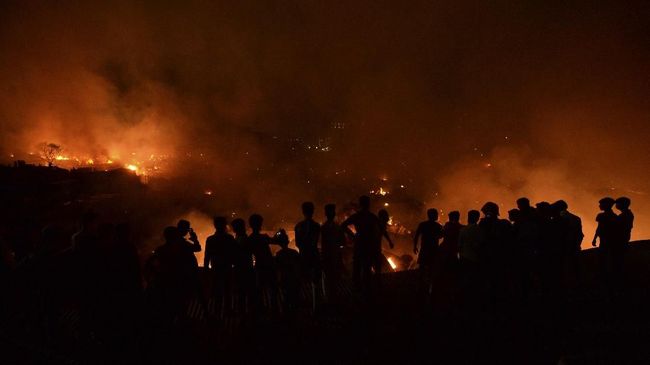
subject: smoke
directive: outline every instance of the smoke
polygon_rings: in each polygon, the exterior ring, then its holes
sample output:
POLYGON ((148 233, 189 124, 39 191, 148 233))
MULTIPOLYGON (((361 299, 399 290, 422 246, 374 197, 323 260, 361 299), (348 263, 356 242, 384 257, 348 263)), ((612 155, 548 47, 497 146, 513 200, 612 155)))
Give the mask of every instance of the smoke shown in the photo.
POLYGON ((564 199, 582 216, 587 230, 597 211, 597 200, 604 195, 630 195, 637 218, 636 239, 650 234, 642 224, 650 216, 647 142, 650 132, 647 77, 650 63, 647 41, 648 4, 577 4, 555 7, 545 4, 494 4, 417 2, 408 4, 289 2, 112 2, 108 4, 30 2, 8 1, 0 5, 0 127, 3 158, 33 151, 39 142, 53 142, 78 155, 147 159, 151 155, 173 156, 165 173, 182 181, 177 188, 179 198, 209 189, 215 192, 213 202, 203 207, 204 212, 243 216, 256 211, 272 218, 274 226, 298 220, 301 200, 344 203, 383 184, 411 203, 391 204, 389 211, 411 226, 430 205, 446 210, 478 208, 486 199, 500 202, 504 214, 518 196, 528 196, 532 201, 564 199))

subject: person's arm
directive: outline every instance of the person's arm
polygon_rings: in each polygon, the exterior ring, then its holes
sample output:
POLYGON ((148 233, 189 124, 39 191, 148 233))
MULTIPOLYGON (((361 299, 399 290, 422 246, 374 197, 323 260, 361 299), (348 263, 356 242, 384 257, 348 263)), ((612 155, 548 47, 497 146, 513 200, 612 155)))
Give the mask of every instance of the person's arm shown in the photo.
POLYGON ((201 246, 197 236, 193 229, 190 229, 189 233, 190 237, 189 238, 192 243, 191 247, 193 252, 200 252, 201 250, 201 246))
POLYGON ((581 248, 581 245, 583 241, 584 237, 584 233, 583 232, 581 219, 578 217, 576 217, 576 226, 578 235, 577 240, 578 246, 578 250, 582 249, 581 248))
POLYGON ((203 266, 205 270, 209 269, 210 255, 210 250, 207 249, 210 248, 210 240, 208 237, 208 241, 207 239, 205 245, 205 250, 203 262, 203 266))
POLYGON ((392 250, 394 247, 394 245, 387 231, 388 230, 383 230, 383 236, 385 237, 389 244, 389 246, 392 250))
POLYGON ((600 237, 601 233, 601 229, 600 222, 598 222, 598 225, 595 232, 592 242, 592 246, 595 247, 596 247, 597 237, 600 237))
POLYGON ((349 217, 342 223, 341 224, 341 230, 342 228, 344 234, 348 236, 348 237, 352 239, 354 238, 354 234, 349 228, 349 226, 354 224, 353 219, 354 215, 349 217))
POLYGON ((413 253, 417 255, 419 251, 418 248, 418 244, 419 238, 421 234, 421 225, 418 225, 418 226, 415 233, 413 241, 414 245, 413 253))

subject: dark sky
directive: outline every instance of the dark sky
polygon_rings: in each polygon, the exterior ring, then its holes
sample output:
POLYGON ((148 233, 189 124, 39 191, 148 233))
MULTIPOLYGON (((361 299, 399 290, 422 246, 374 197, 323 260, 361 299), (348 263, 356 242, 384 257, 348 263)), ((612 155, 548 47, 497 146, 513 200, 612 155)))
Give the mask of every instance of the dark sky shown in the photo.
MULTIPOLYGON (((650 91, 650 6, 648 2, 552 2, 384 1, 332 2, 302 1, 153 1, 70 2, 4 1, 0 4, 0 120, 3 154, 30 149, 40 141, 54 141, 73 151, 96 154, 131 151, 174 155, 202 150, 254 197, 249 166, 278 169, 287 183, 277 191, 310 195, 316 200, 331 199, 303 186, 314 166, 321 175, 346 170, 336 185, 365 189, 360 179, 384 176, 407 183, 425 204, 466 209, 485 199, 508 200, 520 194, 546 200, 568 197, 590 221, 596 213, 594 199, 604 194, 631 196, 641 217, 650 215, 649 183, 650 91), (333 150, 308 160, 273 141, 274 135, 282 140, 298 138, 307 144, 316 144, 319 138, 329 137, 333 150), (331 123, 345 123, 345 130, 332 130, 331 123)), ((208 180, 224 177, 222 172, 201 176, 208 180)))

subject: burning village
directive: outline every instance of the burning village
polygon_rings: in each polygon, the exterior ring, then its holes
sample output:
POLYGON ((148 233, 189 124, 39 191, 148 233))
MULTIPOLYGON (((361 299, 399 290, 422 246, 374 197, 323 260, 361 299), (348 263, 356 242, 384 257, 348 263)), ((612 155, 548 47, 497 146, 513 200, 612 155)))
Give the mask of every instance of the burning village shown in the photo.
POLYGON ((650 246, 650 106, 648 29, 650 10, 647 2, 580 3, 415 1, 411 3, 275 1, 6 1, 0 2, 0 344, 0 364, 180 364, 207 363, 394 364, 645 364, 649 362, 650 246))

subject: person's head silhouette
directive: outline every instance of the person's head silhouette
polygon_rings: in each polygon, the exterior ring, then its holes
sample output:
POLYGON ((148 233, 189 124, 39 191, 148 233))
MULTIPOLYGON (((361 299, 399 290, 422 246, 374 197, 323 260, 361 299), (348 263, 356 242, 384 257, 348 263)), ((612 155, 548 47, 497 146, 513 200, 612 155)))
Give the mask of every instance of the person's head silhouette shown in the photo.
POLYGON ((263 218, 260 214, 254 214, 249 217, 249 226, 250 226, 254 233, 259 233, 261 230, 263 222, 263 218))
POLYGON ((599 202, 599 208, 603 211, 610 211, 615 204, 615 200, 613 198, 609 197, 604 197, 606 198, 602 198, 599 202))
POLYGON ((450 222, 456 222, 456 223, 460 221, 460 212, 458 211, 452 211, 448 213, 448 217, 450 222))
POLYGON ((470 210, 468 213, 468 223, 471 224, 475 224, 479 221, 480 217, 480 212, 476 210, 470 210))
POLYGON ((434 208, 431 208, 427 210, 427 214, 428 220, 432 221, 434 222, 438 220, 438 210, 434 208))
POLYGON ((213 224, 216 231, 217 232, 221 233, 225 233, 227 229, 227 220, 225 217, 221 216, 215 216, 213 220, 213 224))
POLYGON ((518 209, 512 209, 508 211, 508 219, 513 223, 515 223, 519 221, 521 211, 518 209))
POLYGON ((530 208, 530 201, 529 199, 525 197, 520 197, 522 198, 517 199, 516 204, 517 202, 517 206, 520 211, 525 210, 530 208))
POLYGON ((245 236, 246 234, 246 229, 245 222, 244 220, 240 218, 236 218, 231 222, 231 226, 236 235, 241 236, 245 236))
POLYGON ((334 220, 334 219, 336 215, 336 205, 334 204, 328 204, 324 206, 325 213, 325 217, 326 215, 327 220, 334 220))
POLYGON ((163 237, 164 237, 166 243, 170 243, 177 242, 181 237, 177 228, 178 227, 169 226, 164 229, 163 233, 163 237))
POLYGON ((190 230, 190 222, 184 219, 180 219, 177 224, 177 228, 179 233, 181 236, 182 237, 186 236, 190 230))
POLYGON ((620 211, 628 210, 631 204, 631 200, 629 198, 625 197, 620 197, 616 199, 615 204, 616 208, 620 211))
POLYGON ((486 202, 481 209, 481 211, 487 218, 498 217, 499 215, 499 207, 496 203, 492 202, 486 202))
POLYGON ((314 213, 315 207, 314 209, 314 204, 311 202, 305 202, 303 203, 302 204, 302 210, 303 216, 307 219, 312 219, 314 213))
POLYGON ((281 247, 281 248, 285 249, 288 247, 289 243, 289 238, 284 229, 280 229, 275 235, 275 240, 281 247))
POLYGON ((558 200, 552 204, 552 207, 559 212, 564 212, 568 210, 568 204, 563 200, 558 200))

